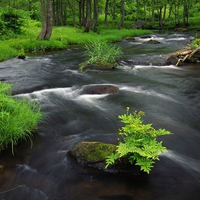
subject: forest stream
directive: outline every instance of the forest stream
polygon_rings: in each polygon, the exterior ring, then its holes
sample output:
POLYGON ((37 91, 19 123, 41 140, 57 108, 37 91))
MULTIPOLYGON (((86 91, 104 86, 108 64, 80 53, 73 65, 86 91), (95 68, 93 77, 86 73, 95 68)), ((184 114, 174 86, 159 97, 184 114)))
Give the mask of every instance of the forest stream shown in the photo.
POLYGON ((15 98, 27 98, 31 101, 36 100, 41 107, 41 110, 45 117, 44 122, 38 128, 39 133, 33 142, 33 147, 28 140, 15 147, 15 155, 13 156, 10 150, 3 152, 0 156, 0 165, 5 166, 0 172, 0 200, 200 200, 200 64, 189 64, 179 67, 171 65, 154 65, 154 59, 173 52, 182 48, 191 42, 192 36, 187 33, 170 33, 164 34, 157 33, 144 37, 135 37, 135 40, 123 40, 117 43, 122 47, 123 55, 120 68, 112 70, 89 70, 85 72, 80 72, 78 66, 84 59, 82 48, 75 46, 63 51, 49 53, 41 55, 27 56, 25 60, 15 58, 0 63, 0 81, 13 84, 13 93, 15 98), (168 152, 160 155, 160 161, 156 161, 154 168, 146 178, 124 175, 107 173, 81 165, 69 157, 68 152, 76 143, 83 140, 104 142, 116 144, 118 131, 120 126, 118 115, 125 114, 127 105, 133 111, 138 110, 145 111, 144 123, 152 123, 155 128, 164 128, 174 133, 160 138, 168 149, 168 152), (96 85, 109 85, 107 84, 119 87, 119 94, 85 94, 81 91, 86 87, 96 85), (157 44, 144 43, 152 38, 160 42, 157 44))

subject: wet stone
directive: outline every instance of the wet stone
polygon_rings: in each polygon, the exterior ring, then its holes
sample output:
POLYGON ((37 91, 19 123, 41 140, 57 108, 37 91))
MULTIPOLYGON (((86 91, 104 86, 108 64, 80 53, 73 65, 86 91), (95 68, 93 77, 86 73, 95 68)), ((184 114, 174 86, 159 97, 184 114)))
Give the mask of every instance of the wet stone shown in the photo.
POLYGON ((119 88, 113 85, 96 85, 92 86, 88 86, 83 89, 83 94, 115 94, 119 93, 119 88))

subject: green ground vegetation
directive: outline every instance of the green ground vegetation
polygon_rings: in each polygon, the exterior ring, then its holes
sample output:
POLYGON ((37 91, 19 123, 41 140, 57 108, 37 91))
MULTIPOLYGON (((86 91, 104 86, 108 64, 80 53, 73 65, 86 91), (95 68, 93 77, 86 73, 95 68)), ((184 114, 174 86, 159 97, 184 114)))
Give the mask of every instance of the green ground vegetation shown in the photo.
POLYGON ((32 143, 33 135, 33 131, 37 126, 40 121, 41 123, 42 117, 42 113, 41 115, 40 109, 35 102, 33 103, 25 99, 19 99, 13 98, 11 94, 12 92, 12 85, 5 83, 0 82, 0 152, 5 149, 11 147, 12 151, 13 154, 14 152, 13 148, 19 141, 29 139, 32 143))
POLYGON ((6 60, 13 57, 21 55, 24 51, 24 54, 29 53, 39 53, 37 52, 43 53, 47 51, 66 49, 68 47, 73 44, 78 44, 82 45, 88 42, 96 40, 101 41, 111 42, 118 41, 127 36, 137 36, 152 33, 152 31, 148 30, 143 30, 123 29, 119 30, 112 28, 112 27, 108 29, 102 28, 99 33, 91 32, 85 34, 83 29, 69 26, 55 27, 53 29, 52 37, 48 40, 38 40, 36 39, 41 29, 40 27, 40 23, 32 20, 29 20, 28 24, 23 28, 23 32, 21 34, 15 35, 15 38, 4 39, 0 41, 1 50, 0 55, 0 61, 6 60))
POLYGON ((151 33, 151 30, 123 29, 119 30, 111 26, 106 28, 103 26, 99 26, 97 32, 91 31, 88 33, 84 33, 84 27, 80 28, 68 25, 69 26, 54 26, 52 34, 50 40, 38 40, 37 37, 40 33, 42 24, 38 21, 31 19, 27 12, 24 12, 20 10, 11 9, 4 11, 0 10, 0 44, 1 48, 0 55, 0 61, 3 61, 13 57, 20 56, 29 53, 42 53, 48 51, 65 49, 66 48, 73 44, 78 44, 82 45, 90 41, 96 41, 94 40, 110 42, 118 41, 127 36, 136 36, 151 33), (5 21, 5 16, 7 16, 7 21, 5 21))

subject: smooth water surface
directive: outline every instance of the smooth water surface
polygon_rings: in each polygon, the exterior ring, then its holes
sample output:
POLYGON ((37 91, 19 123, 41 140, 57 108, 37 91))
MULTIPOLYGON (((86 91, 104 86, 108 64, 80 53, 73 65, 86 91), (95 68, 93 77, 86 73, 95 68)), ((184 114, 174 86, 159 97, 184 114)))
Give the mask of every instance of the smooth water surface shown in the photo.
POLYGON ((0 165, 4 165, 4 169, 0 173, 0 200, 11 200, 130 200, 200 200, 200 64, 189 64, 183 67, 165 66, 155 66, 151 64, 151 59, 164 56, 169 53, 181 48, 191 41, 191 36, 186 34, 174 33, 172 34, 157 34, 146 37, 138 37, 134 40, 124 40, 118 43, 122 48, 124 54, 121 62, 122 68, 110 71, 93 70, 83 73, 78 70, 78 66, 83 60, 83 50, 77 47, 47 55, 28 57, 24 60, 13 59, 0 63, 0 81, 12 83, 15 98, 27 98, 38 102, 45 117, 45 123, 39 126, 39 133, 31 149, 29 142, 20 144, 15 150, 15 157, 8 150, 0 156, 0 165), (154 128, 164 128, 171 131, 172 135, 162 137, 163 143, 169 150, 166 154, 162 154, 149 175, 144 178, 124 175, 108 174, 79 165, 67 155, 68 151, 78 142, 82 140, 94 140, 117 144, 117 136, 119 125, 118 115, 125 113, 127 105, 133 110, 141 110, 145 112, 144 123, 153 123, 154 128), (83 94, 83 88, 92 85, 101 85, 108 84, 117 86, 120 90, 119 94, 107 95, 95 95, 83 94), (143 43, 151 38, 158 40, 160 44, 149 44, 143 43), (142 60, 149 64, 142 65, 142 60), (133 64, 136 60, 140 64, 133 64))

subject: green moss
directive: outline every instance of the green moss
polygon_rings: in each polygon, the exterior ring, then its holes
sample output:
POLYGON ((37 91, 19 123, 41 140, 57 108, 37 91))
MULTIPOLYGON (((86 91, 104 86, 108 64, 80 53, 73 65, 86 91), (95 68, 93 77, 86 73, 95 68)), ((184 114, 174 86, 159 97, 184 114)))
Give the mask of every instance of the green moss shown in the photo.
POLYGON ((89 141, 83 141, 81 142, 80 142, 76 145, 74 147, 71 151, 71 155, 73 156, 82 163, 87 164, 95 163, 105 161, 107 157, 108 156, 113 153, 115 153, 116 147, 116 146, 112 144, 108 144, 99 142, 89 141))

